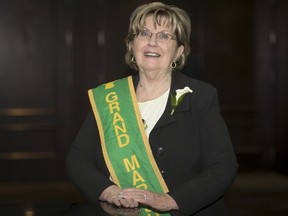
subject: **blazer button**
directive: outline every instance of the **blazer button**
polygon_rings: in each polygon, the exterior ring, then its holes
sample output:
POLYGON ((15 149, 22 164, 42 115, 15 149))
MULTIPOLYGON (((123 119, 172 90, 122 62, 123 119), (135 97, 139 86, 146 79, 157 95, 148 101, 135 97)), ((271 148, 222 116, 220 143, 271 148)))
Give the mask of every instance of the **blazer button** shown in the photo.
POLYGON ((163 178, 165 179, 167 176, 165 172, 166 171, 161 170, 163 171, 159 171, 161 172, 163 178))
POLYGON ((163 154, 164 152, 164 151, 163 147, 158 147, 157 150, 157 155, 159 156, 163 154))

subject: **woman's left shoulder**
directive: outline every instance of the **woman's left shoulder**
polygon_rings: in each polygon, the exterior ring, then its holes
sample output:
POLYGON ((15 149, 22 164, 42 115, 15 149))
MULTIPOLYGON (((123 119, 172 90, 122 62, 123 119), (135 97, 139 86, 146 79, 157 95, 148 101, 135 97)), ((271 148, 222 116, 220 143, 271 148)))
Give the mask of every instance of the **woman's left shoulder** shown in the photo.
POLYGON ((205 96, 213 95, 217 94, 217 89, 212 85, 204 81, 193 78, 179 72, 178 72, 174 74, 175 86, 179 86, 177 87, 178 89, 181 85, 183 87, 188 86, 193 92, 195 96, 195 94, 201 96, 207 95, 205 96))

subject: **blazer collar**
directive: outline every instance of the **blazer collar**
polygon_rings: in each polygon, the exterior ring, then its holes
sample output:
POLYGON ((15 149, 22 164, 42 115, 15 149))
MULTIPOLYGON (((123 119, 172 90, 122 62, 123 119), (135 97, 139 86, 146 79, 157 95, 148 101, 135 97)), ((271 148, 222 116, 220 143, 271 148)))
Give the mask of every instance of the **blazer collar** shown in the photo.
MULTIPOLYGON (((170 89, 170 93, 164 112, 155 126, 155 128, 161 127, 168 124, 175 122, 177 119, 175 114, 179 112, 185 112, 189 111, 190 107, 190 103, 191 97, 185 97, 181 104, 177 107, 173 115, 171 115, 172 106, 171 105, 171 94, 175 95, 176 93, 176 89, 182 89, 186 86, 189 86, 187 79, 188 78, 179 72, 172 72, 172 80, 170 89)), ((136 87, 139 81, 139 75, 135 75, 134 77, 133 75, 133 81, 135 90, 136 92, 136 87)))

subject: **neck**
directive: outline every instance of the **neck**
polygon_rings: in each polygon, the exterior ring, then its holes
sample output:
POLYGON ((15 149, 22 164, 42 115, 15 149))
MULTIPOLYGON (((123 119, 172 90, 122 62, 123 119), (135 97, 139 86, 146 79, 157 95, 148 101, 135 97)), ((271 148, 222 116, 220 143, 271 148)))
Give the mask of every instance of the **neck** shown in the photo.
POLYGON ((140 73, 140 78, 136 91, 137 100, 140 102, 143 102, 154 99, 160 96, 166 92, 170 87, 171 83, 171 73, 167 73, 162 75, 163 76, 158 75, 157 77, 155 76, 148 76, 140 73))

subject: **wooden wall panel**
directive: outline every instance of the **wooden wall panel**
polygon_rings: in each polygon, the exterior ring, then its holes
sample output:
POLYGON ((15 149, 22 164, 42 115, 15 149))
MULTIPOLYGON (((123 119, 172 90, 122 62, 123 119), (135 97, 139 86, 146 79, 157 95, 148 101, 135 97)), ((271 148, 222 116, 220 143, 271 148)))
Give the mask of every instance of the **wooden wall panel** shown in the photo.
POLYGON ((276 128, 276 143, 275 141, 276 153, 275 158, 276 162, 276 166, 278 170, 287 174, 288 174, 288 1, 282 0, 278 2, 276 9, 277 13, 276 18, 276 24, 275 28, 277 35, 277 44, 278 44, 276 52, 276 63, 278 71, 277 78, 278 81, 277 86, 277 92, 276 117, 277 121, 276 128))
POLYGON ((57 74, 55 57, 56 53, 56 15, 55 1, 47 1, 29 0, 25 1, 15 0, 0 2, 0 104, 0 170, 1 168, 0 180, 43 179, 51 179, 59 177, 60 170, 57 164, 58 158, 64 156, 59 153, 59 132, 57 92, 57 74))

